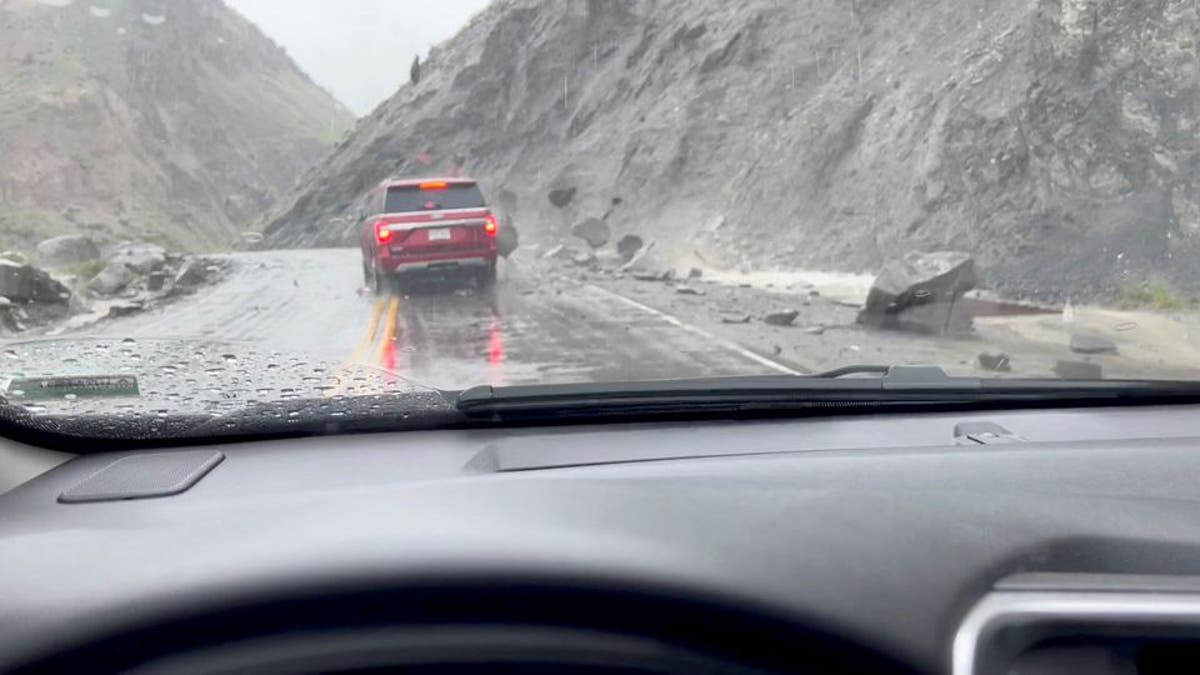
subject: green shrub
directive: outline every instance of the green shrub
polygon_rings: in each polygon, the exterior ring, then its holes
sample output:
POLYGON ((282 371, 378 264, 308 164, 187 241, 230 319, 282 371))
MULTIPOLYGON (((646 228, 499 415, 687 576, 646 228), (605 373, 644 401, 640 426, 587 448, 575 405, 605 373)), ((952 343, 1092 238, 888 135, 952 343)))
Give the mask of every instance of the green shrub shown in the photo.
POLYGON ((1117 302, 1124 309, 1147 308, 1166 311, 1171 310, 1177 310, 1193 304, 1174 291, 1171 287, 1161 280, 1147 280, 1139 282, 1128 282, 1118 291, 1117 302))

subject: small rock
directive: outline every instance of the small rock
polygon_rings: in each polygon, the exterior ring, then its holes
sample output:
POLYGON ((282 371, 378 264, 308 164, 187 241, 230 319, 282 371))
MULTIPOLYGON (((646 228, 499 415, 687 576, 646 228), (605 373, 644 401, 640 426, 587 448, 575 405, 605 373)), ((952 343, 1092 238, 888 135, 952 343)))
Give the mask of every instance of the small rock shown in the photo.
POLYGON ((134 300, 132 301, 125 301, 115 302, 110 305, 107 316, 110 318, 118 318, 132 315, 144 311, 146 305, 141 301, 134 300))
POLYGON ((149 275, 147 279, 147 290, 151 292, 159 292, 165 287, 168 275, 165 271, 158 271, 149 275))
POLYGON ((835 301, 832 303, 836 306, 849 308, 854 309, 860 309, 863 307, 862 303, 854 301, 848 300, 840 299, 835 301))
POLYGON ((766 315, 762 320, 769 325, 784 327, 792 326, 801 313, 796 310, 788 310, 790 311, 777 312, 766 315))
POLYGON ((549 192, 548 197, 551 204, 557 208, 564 208, 572 202, 577 192, 576 187, 568 187, 553 190, 549 192))
POLYGON ((994 354, 990 353, 980 353, 977 358, 979 364, 982 369, 993 372, 1011 372, 1011 365, 1010 358, 1007 354, 1001 353, 994 354))
POLYGON ((1092 355, 1105 354, 1118 354, 1118 348, 1114 342, 1105 337, 1097 335, 1084 333, 1076 333, 1071 335, 1070 342, 1070 350, 1076 353, 1092 355))
POLYGON ((640 237, 632 234, 623 236, 617 243, 617 252, 623 260, 628 261, 632 260, 645 245, 644 240, 640 237))
POLYGON ((749 315, 739 315, 735 316, 729 315, 721 317, 721 322, 724 324, 748 324, 752 321, 752 317, 749 315))
POLYGON ((819 297, 821 296, 821 292, 819 290, 815 289, 810 289, 807 294, 811 297, 819 297))
POLYGON ((703 270, 699 268, 694 268, 689 269, 688 278, 691 279, 699 279, 703 277, 703 270))
POLYGON ((630 273, 632 278, 639 281, 658 282, 667 281, 673 274, 669 270, 665 272, 656 270, 635 270, 630 273))
POLYGON ((772 352, 774 353, 772 354, 777 356, 781 354, 783 350, 781 346, 777 345, 773 345, 772 352))
POLYGON ((700 296, 706 295, 702 289, 698 289, 688 286, 678 286, 676 289, 676 293, 681 295, 700 296))
POLYGON ((1102 365, 1093 363, 1060 360, 1055 363, 1053 371, 1059 378, 1070 380, 1096 380, 1103 379, 1103 374, 1102 365))

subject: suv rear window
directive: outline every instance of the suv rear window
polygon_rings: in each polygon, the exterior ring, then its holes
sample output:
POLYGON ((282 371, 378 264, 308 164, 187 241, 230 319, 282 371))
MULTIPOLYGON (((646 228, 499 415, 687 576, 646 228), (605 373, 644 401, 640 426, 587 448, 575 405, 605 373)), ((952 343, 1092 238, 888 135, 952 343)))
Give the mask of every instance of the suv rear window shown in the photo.
POLYGON ((416 186, 390 188, 387 193, 385 205, 385 213, 398 213, 431 210, 482 208, 486 207, 484 197, 476 184, 450 184, 445 189, 423 190, 416 186))

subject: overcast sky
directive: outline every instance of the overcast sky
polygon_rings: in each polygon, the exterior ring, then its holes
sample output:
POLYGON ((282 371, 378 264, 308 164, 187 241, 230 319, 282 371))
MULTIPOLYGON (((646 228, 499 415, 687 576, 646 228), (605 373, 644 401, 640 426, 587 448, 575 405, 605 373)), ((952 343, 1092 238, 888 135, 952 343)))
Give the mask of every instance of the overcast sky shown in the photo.
POLYGON ((414 54, 425 55, 430 47, 454 35, 477 12, 488 4, 490 0, 225 0, 233 7, 255 23, 286 50, 311 77, 359 115, 367 114, 409 78, 409 70, 414 54))

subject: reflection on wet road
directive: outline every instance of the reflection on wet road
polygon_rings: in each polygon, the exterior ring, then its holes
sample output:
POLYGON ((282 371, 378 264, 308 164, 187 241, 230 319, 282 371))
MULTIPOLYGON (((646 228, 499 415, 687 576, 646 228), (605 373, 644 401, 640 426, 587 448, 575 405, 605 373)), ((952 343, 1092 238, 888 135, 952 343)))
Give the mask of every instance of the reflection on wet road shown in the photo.
MULTIPOLYGON (((357 250, 310 250, 237 254, 235 270, 222 286, 152 314, 122 320, 104 326, 99 333, 108 337, 161 338, 221 340, 342 364, 341 369, 373 367, 403 379, 443 389, 458 389, 480 384, 498 385, 584 381, 620 381, 778 372, 780 367, 619 296, 572 280, 535 278, 514 263, 503 266, 500 284, 493 291, 478 291, 462 283, 425 284, 381 297, 363 292, 357 250)), ((342 384, 332 394, 354 393, 352 385, 342 384)))

